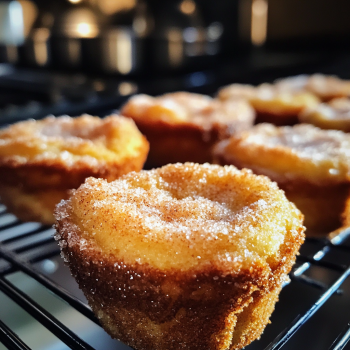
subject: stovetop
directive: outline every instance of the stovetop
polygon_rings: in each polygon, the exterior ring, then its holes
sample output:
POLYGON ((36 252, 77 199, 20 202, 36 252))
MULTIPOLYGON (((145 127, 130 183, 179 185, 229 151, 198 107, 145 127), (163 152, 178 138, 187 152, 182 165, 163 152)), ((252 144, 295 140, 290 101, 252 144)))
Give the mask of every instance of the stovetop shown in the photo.
POLYGON ((241 83, 258 84, 264 82, 269 82, 281 77, 299 74, 321 73, 338 75, 343 78, 350 78, 350 54, 346 53, 288 52, 269 52, 257 49, 249 54, 241 54, 234 58, 220 58, 216 64, 205 70, 198 71, 146 72, 136 76, 128 76, 106 75, 96 76, 83 72, 65 72, 17 67, 6 64, 0 64, 0 125, 6 124, 30 118, 39 119, 51 114, 56 115, 66 114, 74 116, 86 113, 102 116, 117 108, 132 94, 141 93, 156 95, 168 92, 183 90, 213 95, 221 86, 235 82, 241 83))

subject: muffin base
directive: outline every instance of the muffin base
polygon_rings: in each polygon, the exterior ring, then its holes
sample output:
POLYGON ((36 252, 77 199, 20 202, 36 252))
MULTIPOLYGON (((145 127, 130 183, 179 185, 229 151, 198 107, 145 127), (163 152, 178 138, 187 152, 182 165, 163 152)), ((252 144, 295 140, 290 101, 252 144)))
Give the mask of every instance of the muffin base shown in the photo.
POLYGON ((293 183, 288 183, 280 184, 280 188, 284 190, 288 199, 293 202, 304 215, 305 219, 304 224, 307 229, 306 233, 308 236, 315 235, 324 235, 341 227, 347 227, 350 223, 350 214, 346 204, 350 196, 350 184, 339 184, 319 186, 307 183, 293 183))
POLYGON ((153 123, 144 123, 135 121, 138 128, 146 137, 150 144, 150 149, 146 164, 146 168, 159 167, 171 163, 179 163, 190 162, 200 163, 210 162, 212 157, 211 150, 214 144, 221 139, 229 136, 233 131, 229 126, 218 126, 207 131, 200 127, 194 124, 180 125, 173 125, 161 121, 153 123))
POLYGON ((246 303, 247 305, 221 316, 215 313, 211 315, 189 313, 185 308, 181 308, 172 320, 167 322, 161 323, 152 322, 145 314, 136 310, 129 310, 118 307, 102 308, 99 303, 90 297, 89 302, 94 312, 98 317, 105 330, 114 338, 119 339, 125 339, 125 336, 134 340, 128 344, 138 349, 157 349, 155 350, 168 349, 174 350, 181 349, 222 349, 239 350, 249 344, 254 340, 259 338, 264 330, 275 307, 281 287, 279 287, 262 296, 250 297, 251 301, 246 303), (221 323, 226 327, 214 337, 209 338, 204 334, 211 331, 209 324, 221 323), (194 327, 202 327, 196 330, 198 336, 193 340, 193 323, 198 324, 194 327), (200 320, 203 316, 206 324, 202 324, 200 320), (124 334, 123 329, 128 329, 127 334, 124 334), (142 342, 140 339, 140 331, 142 334, 142 342), (163 340, 171 338, 171 342, 163 340), (181 326, 177 325, 181 322, 181 326))
POLYGON ((255 274, 243 270, 241 275, 221 277, 218 270, 192 271, 176 271, 166 272, 153 269, 148 266, 127 265, 121 262, 109 262, 99 254, 92 257, 80 254, 80 259, 69 249, 63 248, 71 270, 88 300, 89 304, 104 328, 111 336, 138 350, 175 350, 180 349, 199 350, 206 349, 215 350, 240 349, 260 337, 274 309, 282 284, 294 258, 287 257, 287 266, 280 265, 275 276, 269 276, 258 268, 255 274))
POLYGON ((290 114, 287 113, 283 114, 272 114, 274 113, 256 111, 256 119, 255 124, 265 123, 269 123, 273 124, 277 126, 292 126, 298 123, 299 121, 298 117, 298 113, 294 113, 290 114))
POLYGON ((69 194, 69 190, 76 188, 89 176, 102 177, 110 181, 115 179, 129 172, 141 170, 145 161, 147 148, 136 157, 126 159, 121 163, 102 163, 89 165, 77 162, 73 167, 66 167, 63 163, 46 161, 21 164, 11 161, 6 163, 0 164, 0 196, 1 200, 8 210, 18 217, 21 221, 37 221, 47 225, 52 225, 55 221, 53 214, 55 206, 63 199, 67 199, 69 194))
POLYGON ((1 202, 6 206, 8 211, 14 214, 20 221, 31 221, 40 222, 45 225, 52 225, 55 221, 53 214, 56 205, 63 199, 67 199, 69 196, 69 191, 52 189, 43 191, 38 191, 31 193, 25 192, 21 187, 0 186, 0 194, 1 202))

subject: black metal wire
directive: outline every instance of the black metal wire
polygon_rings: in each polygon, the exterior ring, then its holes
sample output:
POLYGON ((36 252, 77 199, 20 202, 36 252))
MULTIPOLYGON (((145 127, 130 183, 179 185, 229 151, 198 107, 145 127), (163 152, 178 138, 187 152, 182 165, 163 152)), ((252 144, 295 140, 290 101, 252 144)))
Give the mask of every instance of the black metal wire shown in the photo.
MULTIPOLYGON (((350 229, 346 229, 330 240, 331 239, 325 238, 321 238, 319 239, 311 237, 306 237, 306 242, 318 243, 322 242, 322 248, 311 257, 303 257, 308 260, 297 268, 292 271, 291 276, 300 276, 314 264, 319 261, 327 255, 331 250, 331 248, 339 248, 342 243, 348 238, 350 237, 350 229)), ((298 259, 302 259, 300 255, 298 259)), ((327 265, 323 267, 328 267, 327 265)))
POLYGON ((324 283, 317 280, 315 280, 310 277, 304 275, 298 276, 294 276, 293 273, 290 277, 291 279, 305 284, 310 285, 318 289, 323 290, 327 289, 328 287, 328 285, 324 283))
POLYGON ((344 237, 345 238, 350 235, 349 234, 349 229, 348 229, 346 230, 345 230, 340 234, 330 241, 328 238, 324 238, 306 237, 305 241, 310 243, 321 244, 321 245, 331 247, 339 250, 350 251, 350 246, 348 245, 343 245, 345 244, 340 245, 339 243, 334 243, 338 241, 344 241, 344 237))
POLYGON ((12 264, 17 267, 17 269, 25 273, 31 277, 64 300, 70 305, 85 316, 94 322, 99 325, 99 321, 98 320, 91 311, 90 307, 77 298, 64 288, 54 282, 34 268, 28 263, 24 261, 19 259, 15 254, 7 250, 0 245, 0 257, 3 258, 12 264))
POLYGON ((270 345, 264 349, 266 350, 276 350, 281 349, 298 330, 304 324, 309 320, 330 297, 330 296, 334 294, 345 280, 346 278, 350 276, 350 266, 333 284, 328 290, 324 292, 321 296, 308 310, 304 315, 300 315, 283 331, 279 334, 273 342, 269 344, 270 345))
MULTIPOLYGON (((58 255, 58 252, 56 248, 55 250, 51 251, 46 251, 37 256, 34 257, 28 260, 29 265, 30 264, 34 264, 41 261, 45 259, 49 259, 53 257, 58 255)), ((10 266, 1 270, 0 271, 0 276, 4 276, 18 271, 19 270, 16 266, 12 265, 13 266, 10 266)))
POLYGON ((350 338, 350 321, 340 334, 332 345, 329 349, 330 350, 340 350, 344 349, 347 343, 349 342, 350 338))
POLYGON ((0 341, 10 350, 31 350, 18 336, 18 335, 11 330, 7 325, 0 320, 0 341))
POLYGON ((38 242, 34 242, 23 246, 19 248, 13 250, 17 253, 22 253, 29 250, 43 246, 49 243, 53 242, 53 238, 51 237, 47 237, 49 238, 42 239, 42 240, 38 242))
POLYGON ((52 230, 52 228, 44 226, 39 226, 41 227, 29 230, 26 230, 20 234, 13 236, 3 240, 2 241, 3 244, 8 244, 12 242, 16 242, 17 241, 25 238, 34 236, 43 232, 50 230, 52 230))
MULTIPOLYGON (((16 226, 21 222, 17 220, 14 220, 14 221, 4 225, 0 226, 1 230, 9 229, 16 226)), ((4 216, 4 214, 0 214, 0 216, 4 216)))
POLYGON ((346 265, 334 264, 335 263, 320 260, 316 260, 313 258, 311 258, 304 256, 301 255, 297 257, 297 261, 306 262, 312 263, 313 265, 323 267, 334 270, 339 272, 343 272, 346 268, 346 265))
POLYGON ((92 347, 73 333, 70 329, 65 326, 58 320, 29 297, 18 289, 4 278, 0 277, 0 290, 20 306, 33 317, 37 320, 67 345, 75 349, 93 350, 93 347, 92 347))

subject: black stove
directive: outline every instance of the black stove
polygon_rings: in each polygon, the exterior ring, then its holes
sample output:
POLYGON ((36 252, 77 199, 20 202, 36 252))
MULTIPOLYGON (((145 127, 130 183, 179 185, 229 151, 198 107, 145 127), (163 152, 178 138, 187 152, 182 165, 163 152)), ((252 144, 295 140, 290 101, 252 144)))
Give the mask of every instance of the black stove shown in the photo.
POLYGON ((338 75, 343 78, 350 78, 350 54, 345 52, 336 53, 314 52, 277 52, 254 49, 249 54, 245 53, 238 55, 235 59, 222 57, 210 69, 200 70, 162 72, 151 70, 138 75, 123 76, 113 75, 90 75, 85 72, 52 71, 43 69, 33 69, 13 66, 8 64, 0 64, 0 125, 11 123, 30 118, 39 119, 51 114, 58 116, 64 114, 75 116, 86 113, 103 116, 118 108, 131 95, 137 93, 144 93, 152 95, 158 95, 168 92, 182 90, 214 95, 221 86, 235 82, 250 84, 259 84, 263 82, 271 82, 275 79, 296 74, 310 74, 319 72, 338 75))

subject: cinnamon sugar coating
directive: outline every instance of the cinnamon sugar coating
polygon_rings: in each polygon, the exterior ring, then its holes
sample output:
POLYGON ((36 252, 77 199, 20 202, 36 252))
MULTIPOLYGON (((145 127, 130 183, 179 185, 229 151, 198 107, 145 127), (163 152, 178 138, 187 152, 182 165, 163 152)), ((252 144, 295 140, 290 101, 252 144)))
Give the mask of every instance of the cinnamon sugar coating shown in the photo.
POLYGON ((323 101, 328 101, 337 98, 347 97, 350 96, 350 80, 341 79, 335 76, 326 75, 320 74, 314 74, 312 75, 302 75, 285 78, 277 80, 275 83, 276 88, 282 91, 307 91, 319 97, 323 101))
POLYGON ((350 99, 346 98, 337 98, 332 100, 327 103, 323 103, 317 106, 312 108, 308 108, 299 114, 299 118, 300 122, 305 123, 309 123, 314 125, 323 129, 330 129, 341 130, 345 132, 350 132, 350 99))
POLYGON ((29 221, 39 221, 45 224, 50 224, 54 222, 53 213, 54 207, 60 200, 68 197, 68 191, 73 188, 77 188, 88 176, 102 177, 110 181, 130 171, 140 170, 144 163, 148 150, 148 143, 138 130, 134 123, 128 119, 115 115, 102 119, 86 115, 76 118, 65 116, 55 118, 51 116, 39 121, 30 120, 14 124, 0 131, 0 195, 3 202, 9 209, 22 220, 29 221))
POLYGON ((345 208, 346 201, 349 196, 350 160, 350 136, 340 131, 328 130, 322 130, 311 125, 302 124, 291 127, 278 127, 268 124, 261 124, 246 132, 233 136, 229 139, 218 144, 214 151, 216 162, 223 164, 232 164, 240 168, 251 168, 255 173, 266 175, 278 183, 281 188, 286 191, 287 197, 295 203, 305 216, 305 224, 308 230, 318 230, 322 232, 332 230, 337 228, 347 221, 348 214, 345 208))
POLYGON ((186 163, 170 165, 154 170, 128 174, 110 184, 103 180, 90 178, 77 190, 73 191, 71 199, 61 202, 56 211, 56 234, 63 256, 97 316, 108 333, 136 349, 154 350, 165 349, 240 349, 260 336, 274 308, 281 286, 292 266, 299 248, 304 239, 301 213, 285 197, 283 192, 266 177, 257 176, 248 171, 239 171, 232 166, 224 167, 215 165, 186 163))
POLYGON ((276 125, 295 125, 298 121, 298 115, 304 108, 316 106, 321 101, 313 94, 306 91, 299 91, 278 89, 275 85, 269 84, 262 84, 256 87, 249 85, 232 84, 219 90, 217 97, 223 101, 230 101, 242 98, 248 100, 256 112, 256 123, 262 123, 267 122, 276 125))
POLYGON ((149 166, 158 166, 170 163, 190 161, 201 163, 211 160, 211 148, 213 144, 239 130, 246 129, 253 124, 255 117, 254 111, 248 103, 242 100, 238 101, 223 102, 204 95, 185 92, 175 92, 156 97, 145 95, 135 95, 122 107, 121 114, 133 119, 140 130, 150 142, 150 152, 147 162, 149 166))

